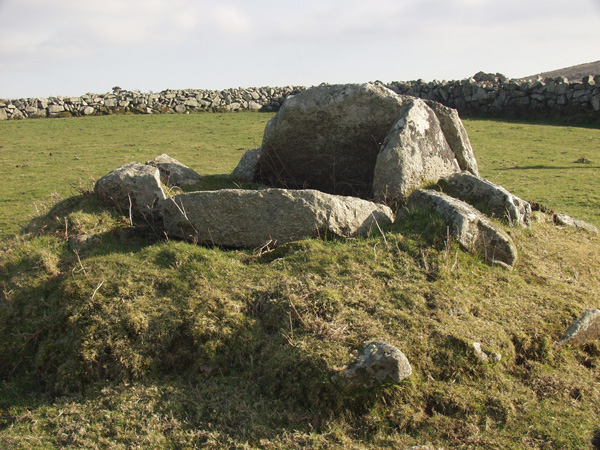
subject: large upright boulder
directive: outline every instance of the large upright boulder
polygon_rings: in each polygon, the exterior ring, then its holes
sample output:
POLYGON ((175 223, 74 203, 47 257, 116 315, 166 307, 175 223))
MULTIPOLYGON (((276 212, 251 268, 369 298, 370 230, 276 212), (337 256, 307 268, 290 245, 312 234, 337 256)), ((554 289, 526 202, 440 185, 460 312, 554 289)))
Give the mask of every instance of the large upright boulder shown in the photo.
POLYGON ((436 182, 440 177, 461 171, 455 156, 446 139, 439 121, 433 110, 422 100, 415 98, 405 98, 403 107, 398 118, 386 137, 376 161, 373 185, 375 201, 388 203, 404 203, 411 192, 428 182, 436 182))
POLYGON ((258 248, 268 245, 272 247, 304 238, 354 237, 367 235, 371 229, 391 224, 393 218, 392 211, 386 206, 353 197, 336 196, 313 190, 264 189, 260 190, 223 189, 225 190, 193 192, 177 195, 163 202, 163 218, 165 231, 168 235, 211 245, 240 248, 258 248))
POLYGON ((133 162, 124 165, 112 171, 98 180, 95 186, 95 191, 103 202, 119 208, 123 214, 128 215, 131 210, 131 215, 148 219, 160 214, 160 202, 166 198, 161 186, 159 169, 154 167, 133 162))
POLYGON ((270 186, 298 189, 305 188, 316 189, 329 193, 371 198, 374 168, 381 145, 393 124, 397 121, 405 99, 379 83, 340 85, 323 85, 305 90, 286 100, 279 111, 268 123, 264 133, 261 156, 258 166, 258 181, 270 186))
MULTIPOLYGON (((466 250, 480 252, 488 263, 501 265, 506 268, 512 268, 517 258, 517 250, 511 238, 491 222, 480 212, 467 203, 437 191, 418 189, 412 193, 408 199, 407 205, 410 210, 426 210, 442 216, 448 222, 450 235, 466 250)), ((401 220, 400 214, 396 220, 401 220)))

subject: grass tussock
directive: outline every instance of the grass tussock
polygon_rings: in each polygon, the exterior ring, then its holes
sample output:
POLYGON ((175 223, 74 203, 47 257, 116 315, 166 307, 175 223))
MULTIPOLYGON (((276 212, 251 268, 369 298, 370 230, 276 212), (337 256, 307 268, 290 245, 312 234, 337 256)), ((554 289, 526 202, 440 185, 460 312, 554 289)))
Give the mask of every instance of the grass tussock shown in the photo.
POLYGON ((569 324, 587 308, 596 307, 600 292, 600 244, 597 237, 536 221, 530 229, 506 228, 519 248, 520 258, 513 272, 487 266, 479 256, 466 254, 444 235, 444 224, 437 218, 418 214, 408 215, 404 222, 367 238, 350 240, 308 240, 288 244, 267 253, 200 247, 185 242, 150 240, 131 228, 127 218, 99 206, 93 194, 87 193, 60 203, 28 227, 27 233, 2 241, 0 269, 0 448, 401 448, 422 443, 447 448, 591 448, 600 427, 600 343, 558 348, 556 343, 569 324), (348 391, 333 376, 346 366, 369 340, 382 339, 400 348, 412 363, 413 375, 402 383, 366 391, 348 391), (476 341, 488 355, 501 354, 500 360, 481 363, 472 349, 476 341), (95 236, 76 246, 72 238, 77 236, 95 236))

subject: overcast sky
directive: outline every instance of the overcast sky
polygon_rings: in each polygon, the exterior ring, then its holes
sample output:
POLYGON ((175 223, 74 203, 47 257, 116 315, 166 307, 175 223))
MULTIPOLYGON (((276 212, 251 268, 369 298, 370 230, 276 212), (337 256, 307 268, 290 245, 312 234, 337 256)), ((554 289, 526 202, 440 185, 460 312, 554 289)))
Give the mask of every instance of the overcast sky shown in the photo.
POLYGON ((479 71, 500 72, 510 77, 519 77, 572 65, 600 60, 600 0, 253 0, 0 0, 0 98, 14 98, 108 92, 114 86, 143 92, 190 88, 221 89, 235 87, 302 85, 329 83, 426 79, 463 79, 479 71))

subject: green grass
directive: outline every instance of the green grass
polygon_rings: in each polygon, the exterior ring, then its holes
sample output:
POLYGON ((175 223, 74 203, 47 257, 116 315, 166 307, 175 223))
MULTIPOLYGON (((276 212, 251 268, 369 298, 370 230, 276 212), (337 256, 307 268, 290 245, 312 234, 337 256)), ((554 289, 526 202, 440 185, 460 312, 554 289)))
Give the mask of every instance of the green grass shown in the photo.
MULTIPOLYGON (((245 150, 260 146, 265 125, 272 113, 241 113, 232 114, 158 115, 143 116, 139 115, 0 122, 0 176, 3 188, 0 197, 0 237, 16 232, 30 219, 56 198, 66 198, 118 166, 131 161, 145 161, 165 152, 204 175, 230 173, 245 150)), ((535 201, 600 226, 600 129, 566 126, 470 119, 465 121, 483 176, 502 185, 527 200, 535 201), (592 164, 578 164, 574 162, 583 156, 592 164)))
MULTIPOLYGON (((597 236, 557 228, 547 221, 535 222, 530 229, 505 228, 518 246, 519 259, 513 271, 487 266, 478 255, 467 254, 444 238, 444 225, 433 217, 415 215, 377 235, 353 240, 307 240, 287 244, 269 253, 208 248, 183 242, 154 240, 129 227, 128 219, 100 205, 94 195, 85 190, 59 203, 16 236, 5 236, 0 243, 0 449, 119 448, 289 448, 384 449, 429 444, 436 448, 495 449, 593 449, 592 440, 600 438, 600 342, 558 349, 556 343, 568 325, 586 309, 600 307, 600 242, 597 236), (412 363, 413 375, 402 383, 366 391, 348 391, 333 378, 370 339, 383 339, 400 348, 412 363), (500 363, 480 363, 472 351, 472 342, 480 342, 485 352, 502 354, 500 363), (84 233, 97 238, 74 253, 68 239, 84 233)), ((37 200, 47 200, 50 191, 70 179, 71 170, 59 170, 65 165, 43 166, 32 134, 65 139, 73 156, 86 157, 79 123, 86 123, 90 136, 102 127, 122 140, 112 143, 112 156, 90 152, 88 162, 105 159, 106 167, 89 169, 95 178, 132 159, 145 160, 165 151, 202 173, 227 173, 235 166, 248 136, 258 136, 246 149, 258 144, 268 114, 207 115, 141 117, 137 116, 0 123, 5 155, 30 154, 35 175, 26 180, 40 185, 37 200), (224 147, 215 153, 196 151, 192 131, 212 128, 216 136, 208 148, 224 147), (16 129, 30 148, 17 153, 16 129), (129 140, 140 147, 125 155, 120 154, 129 140), (155 121, 146 133, 141 119, 155 121), (44 167, 61 178, 44 177, 44 167), (181 153, 164 148, 170 141, 181 153)), ((537 192, 519 178, 540 169, 505 170, 499 152, 506 147, 510 166, 526 166, 524 134, 541 139, 554 132, 558 133, 542 146, 555 153, 554 140, 572 138, 573 160, 584 156, 592 161, 590 172, 598 174, 597 153, 582 153, 586 135, 594 137, 598 130, 472 120, 467 123, 483 175, 499 180, 524 197, 537 192), (506 172, 515 178, 501 181, 506 172)), ((568 200, 547 198, 550 205, 580 217, 586 209, 568 200)), ((2 208, 15 228, 28 222, 12 206, 2 208)), ((12 171, 3 166, 15 192, 26 189, 12 171)), ((546 191, 560 191, 565 181, 547 180, 546 191)), ((224 181, 213 177, 211 186, 224 181)))
POLYGON ((265 125, 272 113, 244 113, 234 114, 156 115, 135 115, 0 122, 0 179, 3 183, 0 198, 0 236, 13 233, 52 200, 51 196, 54 192, 59 199, 74 195, 81 187, 88 187, 92 182, 120 165, 133 161, 143 162, 163 153, 167 153, 202 174, 229 174, 245 150, 260 146, 265 125))
POLYGON ((527 123, 480 120, 466 120, 465 124, 479 164, 481 176, 505 187, 512 192, 529 201, 535 201, 554 209, 600 226, 600 129, 558 125, 550 125, 537 122, 527 123), (581 158, 589 160, 588 164, 575 163, 581 158))

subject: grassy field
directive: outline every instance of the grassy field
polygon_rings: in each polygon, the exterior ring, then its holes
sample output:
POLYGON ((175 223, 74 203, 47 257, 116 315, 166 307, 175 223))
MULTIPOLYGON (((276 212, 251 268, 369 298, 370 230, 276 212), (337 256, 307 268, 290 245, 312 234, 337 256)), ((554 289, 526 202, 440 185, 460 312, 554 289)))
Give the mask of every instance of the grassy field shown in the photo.
MULTIPOLYGON (((41 206, 49 202, 53 193, 60 198, 66 198, 82 185, 89 186, 91 182, 124 163, 151 159, 162 153, 167 153, 202 174, 230 173, 245 150, 259 146, 262 140, 262 133, 271 113, 238 113, 226 114, 132 116, 111 116, 84 118, 0 122, 0 178, 3 184, 0 199, 0 236, 15 232, 32 217, 41 206)), ((480 120, 464 120, 483 176, 502 185, 528 200, 534 200, 600 226, 600 129, 480 120), (590 164, 574 163, 583 156, 590 164)))
POLYGON ((600 129, 533 123, 525 123, 482 120, 466 120, 465 124, 477 158, 482 176, 505 187, 526 200, 535 201, 600 226, 600 129), (582 158, 589 163, 577 163, 582 158))
MULTIPOLYGON (((4 236, 0 244, 0 449, 84 448, 89 449, 171 448, 248 449, 397 449, 427 444, 437 448, 486 449, 599 449, 600 441, 600 342, 560 347, 556 343, 569 324, 587 308, 600 307, 600 242, 597 236, 554 226, 542 213, 528 230, 503 226, 518 247, 519 260, 512 271, 486 265, 478 255, 467 254, 445 238, 445 224, 437 218, 413 213, 403 222, 366 238, 347 240, 308 240, 287 244, 267 253, 206 248, 183 242, 157 240, 132 228, 126 218, 98 204, 89 181, 128 161, 149 159, 165 151, 203 174, 230 173, 244 150, 258 145, 269 114, 246 113, 185 116, 132 116, 0 123, 2 166, 2 218, 5 234, 26 226, 34 203, 49 203, 52 190, 66 198, 16 236, 4 236), (366 391, 346 389, 334 377, 369 340, 382 339, 400 348, 411 362, 414 374, 402 383, 366 391), (479 342, 486 353, 503 355, 499 362, 480 363, 473 351, 472 343, 479 342), (96 237, 74 252, 68 238, 84 234, 96 237)), ((468 119, 467 125, 483 175, 520 194, 599 225, 599 130, 468 119), (583 156, 592 162, 583 166, 573 162, 583 156)))
POLYGON ((3 182, 0 197, 0 236, 15 232, 45 204, 56 200, 50 197, 65 198, 75 193, 81 185, 87 186, 116 167, 132 161, 145 161, 165 152, 202 174, 215 174, 230 173, 245 150, 260 146, 265 125, 272 114, 252 113, 228 114, 207 114, 194 115, 134 115, 65 119, 0 122, 0 178, 3 182))

